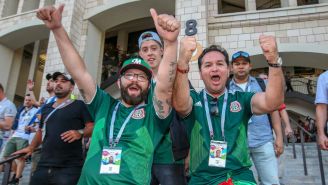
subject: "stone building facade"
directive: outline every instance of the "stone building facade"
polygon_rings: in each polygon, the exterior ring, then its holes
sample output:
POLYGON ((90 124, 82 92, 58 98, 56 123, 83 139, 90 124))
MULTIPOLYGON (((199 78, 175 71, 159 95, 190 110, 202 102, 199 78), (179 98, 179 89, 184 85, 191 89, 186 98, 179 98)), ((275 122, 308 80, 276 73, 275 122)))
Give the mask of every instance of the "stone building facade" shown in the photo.
MULTIPOLYGON (((36 83, 36 94, 40 97, 46 97, 45 87, 46 85, 45 74, 60 70, 65 71, 53 36, 35 16, 36 9, 48 5, 58 5, 65 2, 65 8, 63 14, 63 23, 74 45, 85 61, 88 69, 99 84, 101 83, 104 54, 106 47, 105 39, 110 38, 115 38, 116 46, 120 52, 129 50, 129 37, 135 32, 154 28, 149 12, 149 8, 153 7, 160 13, 174 14, 182 23, 181 36, 184 36, 186 20, 195 19, 197 23, 197 39, 200 45, 204 47, 214 44, 219 44, 226 48, 230 54, 239 50, 248 51, 252 56, 253 68, 267 68, 258 43, 259 34, 268 34, 276 36, 281 54, 284 59, 284 65, 287 71, 294 72, 293 66, 313 68, 320 71, 328 69, 328 0, 313 1, 299 0, 281 0, 269 1, 247 0, 120 0, 6 0, 0 0, 0 69, 1 77, 0 82, 4 85, 8 98, 20 100, 25 92, 25 83, 27 79, 34 79, 36 83)), ((197 89, 205 87, 200 78, 196 61, 192 61, 189 76, 193 85, 197 89)), ((105 90, 117 95, 117 89, 109 87, 105 90)))

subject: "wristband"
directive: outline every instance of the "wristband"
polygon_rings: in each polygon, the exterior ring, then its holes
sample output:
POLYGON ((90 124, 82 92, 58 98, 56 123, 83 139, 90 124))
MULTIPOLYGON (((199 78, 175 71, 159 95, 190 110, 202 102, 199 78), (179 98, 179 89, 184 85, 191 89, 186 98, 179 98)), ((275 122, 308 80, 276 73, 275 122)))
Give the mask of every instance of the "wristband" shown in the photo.
POLYGON ((185 74, 189 72, 189 65, 188 65, 187 69, 179 69, 179 67, 177 67, 177 71, 183 74, 185 74))

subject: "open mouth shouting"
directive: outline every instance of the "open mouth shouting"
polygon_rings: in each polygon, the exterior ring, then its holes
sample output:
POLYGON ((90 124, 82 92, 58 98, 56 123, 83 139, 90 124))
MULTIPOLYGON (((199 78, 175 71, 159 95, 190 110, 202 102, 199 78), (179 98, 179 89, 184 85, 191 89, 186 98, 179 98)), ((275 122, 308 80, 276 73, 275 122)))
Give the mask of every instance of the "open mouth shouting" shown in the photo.
POLYGON ((140 86, 135 84, 131 84, 133 85, 129 85, 127 88, 128 92, 130 96, 138 96, 141 92, 142 91, 140 86))
POLYGON ((220 83, 221 78, 220 75, 216 74, 214 74, 210 76, 211 82, 212 80, 213 85, 219 85, 220 83))

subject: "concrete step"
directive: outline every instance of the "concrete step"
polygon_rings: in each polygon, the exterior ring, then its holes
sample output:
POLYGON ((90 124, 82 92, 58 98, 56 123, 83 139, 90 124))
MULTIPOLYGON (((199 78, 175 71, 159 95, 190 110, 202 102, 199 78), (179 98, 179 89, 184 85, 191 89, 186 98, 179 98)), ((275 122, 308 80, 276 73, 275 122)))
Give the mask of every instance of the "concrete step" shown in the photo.
POLYGON ((316 177, 317 176, 288 176, 288 179, 285 179, 284 184, 286 185, 295 184, 299 185, 312 184, 310 185, 316 184, 321 185, 321 179, 316 177))
MULTIPOLYGON (((296 159, 293 158, 293 149, 292 145, 285 147, 284 156, 284 162, 285 169, 283 177, 283 183, 286 185, 321 185, 321 180, 320 173, 318 156, 317 149, 317 143, 305 143, 305 151, 306 161, 308 174, 306 177, 304 174, 304 170, 301 144, 295 144, 296 154, 296 159)), ((323 164, 325 175, 326 182, 328 179, 328 151, 321 151, 323 160, 323 164)))

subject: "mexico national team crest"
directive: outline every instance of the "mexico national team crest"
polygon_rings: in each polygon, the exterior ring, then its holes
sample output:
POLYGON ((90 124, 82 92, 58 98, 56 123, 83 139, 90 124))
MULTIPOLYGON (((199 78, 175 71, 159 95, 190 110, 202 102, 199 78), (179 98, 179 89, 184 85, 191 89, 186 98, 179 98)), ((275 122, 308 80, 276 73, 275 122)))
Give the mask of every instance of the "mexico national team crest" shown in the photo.
POLYGON ((232 103, 231 101, 230 108, 230 112, 240 112, 242 108, 241 107, 240 103, 237 101, 233 101, 232 103))
POLYGON ((145 112, 144 108, 140 108, 140 109, 135 110, 132 116, 133 119, 143 119, 145 116, 145 112))

